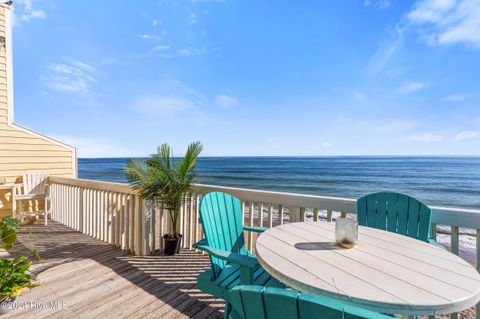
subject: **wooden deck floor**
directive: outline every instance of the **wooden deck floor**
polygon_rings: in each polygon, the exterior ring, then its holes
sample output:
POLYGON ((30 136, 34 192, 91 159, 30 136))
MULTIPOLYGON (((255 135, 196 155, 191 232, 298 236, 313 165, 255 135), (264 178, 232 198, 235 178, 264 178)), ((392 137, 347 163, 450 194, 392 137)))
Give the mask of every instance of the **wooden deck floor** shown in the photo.
POLYGON ((16 306, 21 309, 10 310, 1 318, 116 318, 221 318, 223 314, 223 302, 201 292, 195 288, 196 275, 210 265, 208 259, 204 256, 188 251, 182 251, 178 256, 156 256, 140 257, 132 256, 116 248, 56 223, 45 226, 38 224, 28 227, 35 239, 30 241, 26 226, 19 236, 19 243, 12 255, 26 255, 36 246, 45 263, 35 263, 32 268, 37 279, 42 285, 33 289, 17 299, 16 306))

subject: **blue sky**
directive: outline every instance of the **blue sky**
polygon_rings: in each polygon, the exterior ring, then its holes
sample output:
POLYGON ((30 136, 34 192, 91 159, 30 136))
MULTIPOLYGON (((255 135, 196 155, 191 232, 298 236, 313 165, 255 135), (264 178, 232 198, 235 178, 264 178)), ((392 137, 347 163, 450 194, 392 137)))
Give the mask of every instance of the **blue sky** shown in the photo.
POLYGON ((449 0, 407 1, 403 0, 295 1, 186 0, 182 1, 93 1, 16 0, 13 37, 14 45, 15 122, 75 145, 81 157, 136 156, 150 154, 160 143, 169 142, 180 155, 190 141, 199 139, 205 144, 205 155, 480 155, 480 0, 449 0))

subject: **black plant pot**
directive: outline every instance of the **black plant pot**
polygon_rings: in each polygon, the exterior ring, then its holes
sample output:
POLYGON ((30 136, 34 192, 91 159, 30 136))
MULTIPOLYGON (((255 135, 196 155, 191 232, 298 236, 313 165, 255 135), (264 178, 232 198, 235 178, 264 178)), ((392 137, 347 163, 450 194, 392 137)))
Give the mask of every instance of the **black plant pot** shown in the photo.
POLYGON ((174 239, 168 238, 168 234, 163 236, 164 240, 164 254, 167 255, 173 255, 179 252, 181 244, 182 234, 181 236, 180 234, 178 239, 174 239))

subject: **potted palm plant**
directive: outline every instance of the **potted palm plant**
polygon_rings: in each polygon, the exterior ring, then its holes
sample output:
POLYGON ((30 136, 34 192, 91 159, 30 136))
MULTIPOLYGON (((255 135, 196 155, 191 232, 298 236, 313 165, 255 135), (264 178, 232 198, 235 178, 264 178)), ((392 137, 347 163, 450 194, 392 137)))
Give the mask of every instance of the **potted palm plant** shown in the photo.
POLYGON ((173 231, 164 236, 164 253, 167 255, 173 255, 179 251, 180 243, 182 236, 178 231, 178 225, 180 210, 182 206, 185 195, 192 192, 193 184, 197 176, 195 169, 196 161, 203 148, 202 144, 198 141, 190 144, 183 158, 179 159, 173 158, 172 149, 167 143, 163 144, 157 148, 157 152, 153 154, 147 159, 130 159, 127 164, 124 170, 129 182, 134 190, 138 191, 140 197, 150 202, 149 207, 151 207, 153 201, 160 201, 168 212, 173 231))

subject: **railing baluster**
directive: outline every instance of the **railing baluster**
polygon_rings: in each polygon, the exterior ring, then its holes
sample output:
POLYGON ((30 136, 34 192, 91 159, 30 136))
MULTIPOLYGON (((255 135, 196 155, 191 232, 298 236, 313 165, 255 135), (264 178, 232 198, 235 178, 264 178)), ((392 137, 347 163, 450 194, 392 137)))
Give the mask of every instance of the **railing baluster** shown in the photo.
POLYGON ((303 222, 306 220, 306 209, 305 207, 301 207, 300 210, 300 221, 303 222))
POLYGON ((116 219, 117 207, 117 194, 116 192, 112 192, 111 197, 112 197, 110 207, 111 205, 111 214, 110 218, 111 222, 111 229, 110 244, 115 245, 116 243, 116 236, 117 230, 116 225, 117 217, 116 219))
POLYGON ((118 247, 122 246, 121 245, 121 212, 122 202, 121 204, 122 199, 122 195, 121 193, 117 193, 116 213, 115 224, 116 231, 115 236, 115 245, 118 247))
POLYGON ((104 231, 103 224, 104 220, 103 215, 103 193, 101 190, 97 190, 96 193, 96 200, 97 204, 96 206, 97 216, 96 221, 97 219, 97 237, 101 240, 103 240, 103 229, 104 231))
MULTIPOLYGON (((199 220, 200 215, 199 211, 200 197, 197 193, 195 196, 195 220, 194 218, 195 226, 195 242, 196 242, 202 239, 202 237, 200 237, 199 230, 200 225, 199 220)), ((242 219, 243 217, 243 208, 242 210, 242 219)), ((243 218, 242 221, 243 223, 243 218)))
MULTIPOLYGON (((150 225, 150 234, 151 246, 150 244, 151 249, 150 254, 155 254, 156 250, 156 211, 155 207, 156 207, 155 201, 152 205, 150 212, 151 216, 150 225)), ((123 229, 122 232, 123 234, 123 229)))
MULTIPOLYGON (((249 221, 248 225, 251 226, 253 226, 253 217, 254 203, 252 200, 249 204, 249 221)), ((248 250, 251 251, 253 246, 253 234, 252 232, 248 232, 248 250)))
POLYGON ((148 233, 149 229, 148 225, 149 221, 145 218, 145 200, 141 198, 140 203, 140 213, 139 217, 140 225, 139 235, 141 244, 141 249, 140 251, 142 256, 144 256, 148 254, 150 254, 150 248, 147 241, 148 233))
POLYGON ((433 223, 431 225, 430 234, 430 238, 434 239, 436 242, 437 238, 437 224, 433 223))
POLYGON ((460 254, 459 253, 459 227, 457 226, 451 226, 451 252, 456 255, 460 254))
POLYGON ((327 220, 328 222, 332 222, 332 210, 327 210, 327 220))
POLYGON ((278 207, 278 213, 279 217, 280 225, 283 225, 284 223, 284 208, 282 204, 279 204, 278 207))
POLYGON ((258 223, 259 227, 263 227, 263 213, 264 203, 262 202, 263 203, 258 203, 258 213, 257 211, 258 219, 258 223))
POLYGON ((98 205, 98 191, 96 190, 92 190, 92 203, 93 223, 93 235, 95 238, 99 238, 98 223, 99 219, 98 205))
POLYGON ((96 195, 97 199, 97 207, 96 205, 97 213, 97 220, 98 226, 97 224, 98 234, 98 238, 103 241, 104 239, 104 214, 103 216, 104 210, 103 212, 104 206, 104 193, 102 190, 98 190, 96 195))
POLYGON ((301 211, 300 207, 293 206, 289 206, 288 208, 289 214, 289 223, 301 221, 301 211))
POLYGON ((273 207, 272 203, 269 203, 268 206, 268 226, 266 227, 271 228, 273 227, 273 207))
POLYGON ((135 216, 134 218, 135 210, 135 204, 136 196, 132 195, 130 195, 129 212, 129 246, 130 252, 135 254, 135 230, 134 226, 135 216))
MULTIPOLYGON (((178 225, 178 232, 182 234, 183 235, 185 235, 184 226, 184 206, 183 204, 180 208, 179 219, 179 221, 177 221, 178 225)), ((183 200, 183 195, 182 197, 182 202, 183 200)), ((183 239, 182 241, 184 241, 183 239)))
POLYGON ((244 224, 246 223, 245 216, 245 201, 242 200, 241 203, 241 207, 242 223, 244 224))
POLYGON ((87 234, 90 235, 92 234, 91 229, 92 229, 91 210, 91 189, 87 189, 86 192, 86 202, 87 220, 87 234))
POLYGON ((194 242, 193 236, 194 232, 194 218, 193 201, 192 194, 189 194, 188 201, 189 205, 188 209, 189 223, 189 239, 188 248, 191 249, 194 242))

